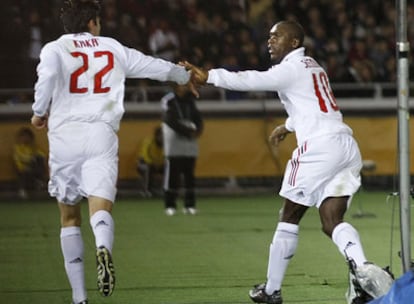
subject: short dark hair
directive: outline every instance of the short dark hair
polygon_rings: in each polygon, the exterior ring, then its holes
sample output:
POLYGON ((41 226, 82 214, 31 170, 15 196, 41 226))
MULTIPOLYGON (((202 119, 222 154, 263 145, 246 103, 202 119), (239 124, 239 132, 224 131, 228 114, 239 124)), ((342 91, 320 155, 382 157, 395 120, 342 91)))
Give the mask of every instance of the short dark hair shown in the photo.
POLYGON ((88 24, 90 20, 96 20, 100 15, 101 6, 98 0, 65 0, 61 9, 61 14, 60 16, 66 33, 79 33, 88 31, 88 24))
POLYGON ((291 20, 286 20, 288 21, 283 21, 281 22, 289 28, 289 31, 292 36, 292 38, 298 39, 299 41, 299 46, 303 46, 305 34, 302 25, 295 21, 291 20))

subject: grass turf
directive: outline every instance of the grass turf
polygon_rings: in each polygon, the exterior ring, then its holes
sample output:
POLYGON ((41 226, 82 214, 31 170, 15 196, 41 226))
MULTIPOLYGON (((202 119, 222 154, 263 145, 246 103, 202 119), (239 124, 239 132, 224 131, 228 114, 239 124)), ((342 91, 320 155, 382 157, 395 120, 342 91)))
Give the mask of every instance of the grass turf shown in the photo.
MULTIPOLYGON (((161 199, 118 199, 114 209, 114 217, 116 226, 114 250, 117 284, 114 294, 108 298, 101 297, 96 290, 96 276, 94 255, 95 247, 93 237, 88 223, 87 204, 83 202, 84 223, 82 228, 85 245, 85 272, 90 304, 98 303, 187 304, 229 304, 250 303, 247 293, 253 284, 264 282, 266 274, 268 249, 276 225, 281 199, 276 196, 202 197, 198 199, 199 214, 195 216, 179 214, 173 217, 165 216, 161 199)), ((64 271, 60 248, 58 211, 54 200, 27 202, 0 202, 0 213, 3 217, 0 226, 0 302, 10 304, 71 303, 71 293, 64 271)), ((347 287, 347 266, 333 243, 321 233, 317 209, 311 208, 301 223, 298 251, 289 266, 283 286, 284 303, 293 304, 345 303, 344 294, 347 287)), ((401 274, 401 263, 396 253, 400 250, 398 219, 398 197, 394 205, 386 202, 386 192, 363 192, 357 194, 346 218, 359 230, 367 258, 383 266, 391 264, 397 277, 401 274), (358 205, 362 202, 364 212, 374 213, 375 217, 352 217, 361 211, 358 205), (391 230, 391 218, 394 210, 396 222, 391 230), (394 240, 391 251, 391 234, 394 240)))

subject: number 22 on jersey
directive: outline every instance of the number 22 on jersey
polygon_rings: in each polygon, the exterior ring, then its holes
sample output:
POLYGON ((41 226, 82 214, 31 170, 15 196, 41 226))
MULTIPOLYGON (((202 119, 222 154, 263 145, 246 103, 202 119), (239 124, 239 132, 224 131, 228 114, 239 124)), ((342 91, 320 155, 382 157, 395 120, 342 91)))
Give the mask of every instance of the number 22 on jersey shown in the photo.
POLYGON ((318 99, 320 110, 325 113, 329 112, 328 111, 327 105, 331 105, 330 106, 334 111, 338 111, 339 109, 338 105, 336 104, 336 100, 329 84, 328 78, 325 72, 321 72, 317 73, 312 73, 314 87, 315 93, 318 99))
MULTIPOLYGON (((99 58, 101 57, 106 58, 106 65, 99 71, 94 75, 94 84, 93 93, 97 94, 102 93, 106 93, 110 91, 110 87, 102 87, 102 79, 109 71, 113 69, 114 65, 114 57, 112 52, 106 51, 97 51, 93 53, 93 57, 95 57, 90 60, 94 60, 94 58, 99 58)), ((79 77, 89 69, 89 58, 87 54, 80 52, 71 52, 70 54, 74 57, 80 57, 82 60, 82 66, 75 70, 70 76, 70 93, 88 93, 88 87, 79 87, 78 81, 79 77)))

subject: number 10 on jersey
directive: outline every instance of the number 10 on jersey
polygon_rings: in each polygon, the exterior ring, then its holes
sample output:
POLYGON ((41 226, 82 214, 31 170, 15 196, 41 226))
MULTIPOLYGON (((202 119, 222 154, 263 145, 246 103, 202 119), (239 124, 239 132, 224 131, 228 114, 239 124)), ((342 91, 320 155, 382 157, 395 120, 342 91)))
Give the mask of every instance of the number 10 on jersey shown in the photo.
POLYGON ((320 110, 325 113, 329 112, 327 106, 329 105, 333 111, 338 111, 339 109, 337 103, 331 88, 329 82, 328 78, 325 72, 321 72, 317 73, 312 73, 314 87, 315 93, 318 99, 320 110))

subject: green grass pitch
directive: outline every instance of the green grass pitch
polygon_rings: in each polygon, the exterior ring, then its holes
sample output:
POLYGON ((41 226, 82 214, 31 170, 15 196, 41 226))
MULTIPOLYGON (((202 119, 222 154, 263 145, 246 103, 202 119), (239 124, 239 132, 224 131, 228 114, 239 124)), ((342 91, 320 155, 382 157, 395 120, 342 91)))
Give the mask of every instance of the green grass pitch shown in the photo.
MULTIPOLYGON (((95 246, 88 219, 86 202, 82 202, 84 222, 82 230, 85 243, 85 261, 86 279, 90 304, 100 303, 135 304, 233 304, 250 303, 247 293, 253 284, 260 283, 265 280, 269 245, 277 222, 281 200, 278 195, 270 195, 224 197, 198 197, 199 214, 195 216, 179 214, 171 218, 164 215, 162 199, 145 199, 118 198, 114 209, 115 231, 114 257, 117 279, 117 285, 113 295, 107 298, 101 297, 96 290, 94 250, 95 246)), ((25 202, 0 201, 0 302, 10 304, 71 303, 71 294, 64 270, 60 249, 58 209, 53 199, 41 201, 25 202)), ((282 290, 285 304, 345 303, 344 295, 347 287, 347 266, 334 244, 321 232, 317 210, 310 209, 301 224, 298 250, 288 269, 282 290)), ((361 192, 356 195, 346 218, 359 230, 368 259, 384 266, 392 264, 392 269, 397 277, 401 275, 401 262, 397 255, 400 246, 398 197, 386 202, 387 192, 361 192), (374 213, 375 217, 352 217, 361 211, 360 202, 364 212, 374 213), (395 212, 395 222, 393 228, 391 220, 395 212), (391 235, 394 243, 391 248, 391 235)))

